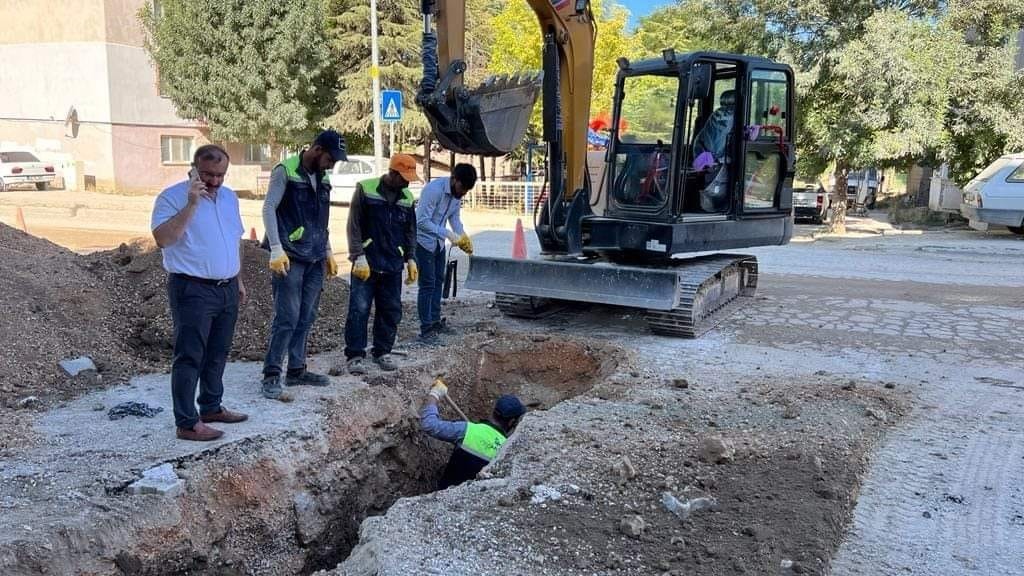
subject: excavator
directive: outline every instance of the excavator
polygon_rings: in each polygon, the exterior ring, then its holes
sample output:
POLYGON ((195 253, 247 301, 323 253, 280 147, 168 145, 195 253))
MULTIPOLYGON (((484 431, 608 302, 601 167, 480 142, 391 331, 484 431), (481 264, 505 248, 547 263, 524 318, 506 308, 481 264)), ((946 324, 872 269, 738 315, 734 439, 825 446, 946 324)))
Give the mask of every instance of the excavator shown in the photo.
POLYGON ((588 134, 597 29, 589 0, 527 0, 537 17, 543 38, 542 71, 490 78, 474 89, 463 86, 466 19, 465 0, 422 0, 424 77, 416 99, 440 145, 456 153, 489 156, 505 155, 522 145, 536 101, 540 98, 547 163, 545 188, 533 209, 542 256, 536 260, 471 256, 466 288, 496 293, 496 306, 507 315, 530 318, 544 316, 567 302, 595 303, 642 309, 652 333, 680 337, 697 338, 755 294, 758 273, 756 257, 719 251, 788 243, 792 234, 792 187, 795 159, 794 74, 789 66, 759 57, 712 52, 678 53, 668 47, 656 58, 634 61, 619 57, 606 151, 593 172, 588 164, 588 134))

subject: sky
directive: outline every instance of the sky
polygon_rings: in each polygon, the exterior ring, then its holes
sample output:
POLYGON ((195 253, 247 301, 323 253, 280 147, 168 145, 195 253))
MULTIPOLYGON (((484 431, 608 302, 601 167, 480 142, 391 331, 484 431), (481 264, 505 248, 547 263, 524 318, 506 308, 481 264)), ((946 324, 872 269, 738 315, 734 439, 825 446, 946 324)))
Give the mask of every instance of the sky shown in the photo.
POLYGON ((674 0, 617 0, 617 3, 621 4, 627 8, 632 15, 628 26, 632 27, 638 23, 639 18, 646 15, 660 7, 674 3, 674 0))

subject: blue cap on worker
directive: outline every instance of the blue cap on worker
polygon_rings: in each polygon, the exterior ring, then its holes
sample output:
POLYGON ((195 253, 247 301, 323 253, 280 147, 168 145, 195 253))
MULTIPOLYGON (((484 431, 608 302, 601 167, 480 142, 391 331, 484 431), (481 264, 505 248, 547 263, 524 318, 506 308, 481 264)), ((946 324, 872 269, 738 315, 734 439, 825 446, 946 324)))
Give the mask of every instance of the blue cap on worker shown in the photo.
POLYGON ((495 414, 506 419, 512 419, 521 416, 526 412, 526 408, 517 397, 513 395, 506 394, 499 397, 496 402, 494 408, 495 414))
POLYGON ((342 161, 347 161, 347 155, 344 137, 336 131, 331 128, 320 133, 312 143, 320 146, 327 151, 335 162, 342 161))

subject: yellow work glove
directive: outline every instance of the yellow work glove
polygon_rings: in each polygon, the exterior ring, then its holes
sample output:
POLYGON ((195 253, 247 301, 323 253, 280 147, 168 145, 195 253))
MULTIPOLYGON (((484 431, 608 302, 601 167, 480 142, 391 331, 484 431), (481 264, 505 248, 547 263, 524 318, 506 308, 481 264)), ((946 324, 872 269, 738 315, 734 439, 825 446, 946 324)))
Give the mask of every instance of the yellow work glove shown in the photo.
POLYGON ((410 259, 406 262, 407 278, 404 284, 411 285, 417 282, 419 274, 418 267, 415 261, 410 259))
POLYGON ((356 261, 353 263, 352 274, 354 277, 366 282, 372 274, 366 258, 364 255, 358 257, 356 261))
POLYGON ((290 261, 287 255, 280 246, 272 246, 270 253, 269 267, 272 273, 283 276, 287 274, 290 268, 290 261))
POLYGON ((473 245, 469 235, 464 233, 456 240, 455 245, 467 254, 472 255, 473 251, 473 245))
POLYGON ((334 277, 338 275, 338 266, 336 261, 333 255, 328 255, 326 259, 326 270, 328 277, 334 277))
POLYGON ((436 400, 439 401, 448 394, 448 389, 444 382, 438 379, 431 388, 428 394, 436 400))

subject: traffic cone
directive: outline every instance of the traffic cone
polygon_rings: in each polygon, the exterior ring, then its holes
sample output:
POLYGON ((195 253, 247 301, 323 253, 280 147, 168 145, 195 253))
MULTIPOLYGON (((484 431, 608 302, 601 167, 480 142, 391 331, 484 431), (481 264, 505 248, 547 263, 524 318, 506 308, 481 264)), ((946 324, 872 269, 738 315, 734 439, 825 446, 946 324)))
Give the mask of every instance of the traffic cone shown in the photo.
POLYGON ((27 226, 24 218, 23 209, 19 206, 16 211, 16 222, 23 232, 28 233, 27 226))
POLYGON ((251 227, 249 238, 252 242, 257 240, 257 234, 255 228, 256 227, 251 227))
POLYGON ((528 259, 525 237, 521 219, 517 218, 512 251, 512 257, 515 259, 528 259))

